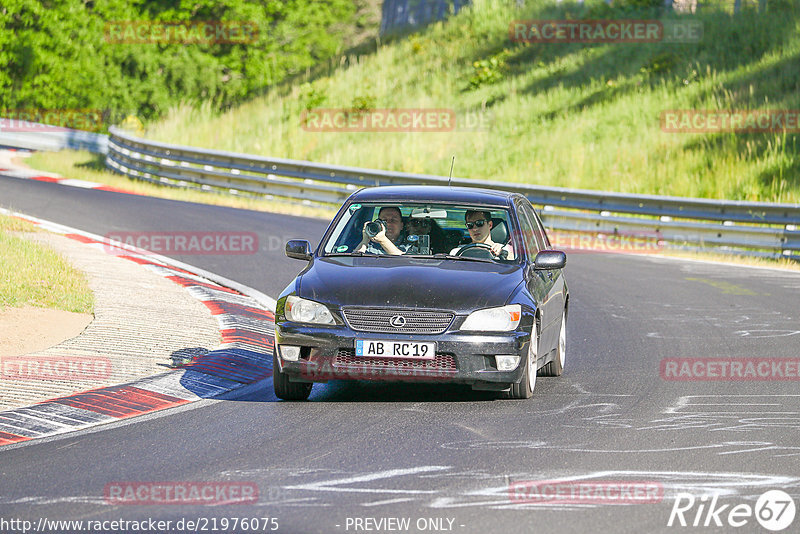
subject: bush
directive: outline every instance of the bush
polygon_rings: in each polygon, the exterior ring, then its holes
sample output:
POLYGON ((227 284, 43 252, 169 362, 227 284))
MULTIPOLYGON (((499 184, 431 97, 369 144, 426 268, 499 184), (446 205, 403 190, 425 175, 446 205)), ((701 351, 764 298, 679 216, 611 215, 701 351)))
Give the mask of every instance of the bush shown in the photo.
POLYGON ((469 78, 470 89, 477 89, 485 85, 495 84, 504 78, 504 73, 508 70, 507 60, 510 55, 510 51, 506 49, 486 59, 473 62, 474 74, 469 78))
POLYGON ((208 101, 215 109, 224 109, 309 68, 341 51, 345 26, 336 33, 329 30, 334 24, 354 17, 354 4, 347 0, 288 0, 280 2, 255 3, 242 0, 208 0, 198 3, 186 3, 110 0, 87 2, 80 0, 55 0, 45 3, 35 0, 15 0, 0 7, 0 110, 41 109, 82 109, 103 110, 107 125, 132 113, 145 120, 161 117, 170 107, 182 101, 208 101), (211 21, 246 22, 259 30, 253 42, 204 44, 168 43, 128 44, 109 39, 107 23, 126 21, 172 23, 185 23, 211 21))
POLYGON ((320 91, 311 84, 309 83, 303 83, 300 88, 300 100, 303 106, 307 111, 321 106, 326 102, 327 98, 326 94, 320 91))
POLYGON ((351 110, 358 112, 366 112, 375 109, 377 100, 374 96, 368 95, 363 96, 356 96, 353 100, 351 106, 351 110))

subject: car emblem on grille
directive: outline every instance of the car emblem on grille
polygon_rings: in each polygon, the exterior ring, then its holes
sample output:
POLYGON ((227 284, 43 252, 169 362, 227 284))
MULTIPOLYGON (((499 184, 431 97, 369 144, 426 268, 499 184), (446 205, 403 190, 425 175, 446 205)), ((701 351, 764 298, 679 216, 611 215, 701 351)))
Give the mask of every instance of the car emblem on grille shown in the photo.
POLYGON ((396 328, 400 328, 404 327, 406 323, 406 319, 402 316, 400 315, 396 315, 392 317, 391 318, 389 322, 390 325, 396 328))

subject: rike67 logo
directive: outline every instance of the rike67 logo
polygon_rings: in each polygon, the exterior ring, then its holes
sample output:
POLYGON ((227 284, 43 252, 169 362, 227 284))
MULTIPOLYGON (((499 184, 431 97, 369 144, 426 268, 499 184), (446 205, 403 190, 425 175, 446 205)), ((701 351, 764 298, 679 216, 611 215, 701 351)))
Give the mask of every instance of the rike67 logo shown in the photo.
POLYGON ((734 505, 728 504, 719 505, 716 493, 709 499, 708 494, 698 498, 688 493, 679 493, 676 497, 666 526, 697 527, 727 527, 738 528, 748 525, 752 526, 752 518, 756 520, 760 526, 770 531, 782 531, 791 525, 795 517, 796 509, 794 501, 790 495, 780 490, 770 490, 759 496, 754 507, 744 503, 734 505))

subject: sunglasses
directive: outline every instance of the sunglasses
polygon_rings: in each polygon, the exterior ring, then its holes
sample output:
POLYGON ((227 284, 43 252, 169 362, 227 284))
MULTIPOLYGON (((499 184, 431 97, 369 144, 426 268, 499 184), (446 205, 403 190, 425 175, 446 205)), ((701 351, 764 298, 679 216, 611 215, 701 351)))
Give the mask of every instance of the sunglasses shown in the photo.
POLYGON ((482 227, 490 221, 484 219, 480 219, 473 222, 467 222, 465 223, 467 228, 471 230, 475 227, 481 228, 482 227))

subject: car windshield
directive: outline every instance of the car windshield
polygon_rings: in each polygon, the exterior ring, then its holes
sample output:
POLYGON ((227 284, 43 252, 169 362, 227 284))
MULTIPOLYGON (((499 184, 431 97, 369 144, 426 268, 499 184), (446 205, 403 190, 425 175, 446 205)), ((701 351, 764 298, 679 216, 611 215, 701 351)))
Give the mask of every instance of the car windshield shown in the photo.
POLYGON ((514 237, 515 224, 507 209, 492 207, 468 205, 410 203, 353 203, 342 212, 328 238, 322 245, 324 255, 357 254, 368 254, 383 255, 382 248, 365 237, 365 233, 382 231, 404 255, 439 257, 443 255, 461 259, 500 261, 514 263, 519 261, 514 251, 521 250, 514 237), (499 244, 505 251, 495 256, 487 251, 492 244, 499 244), (472 226, 472 233, 467 227, 472 226))

